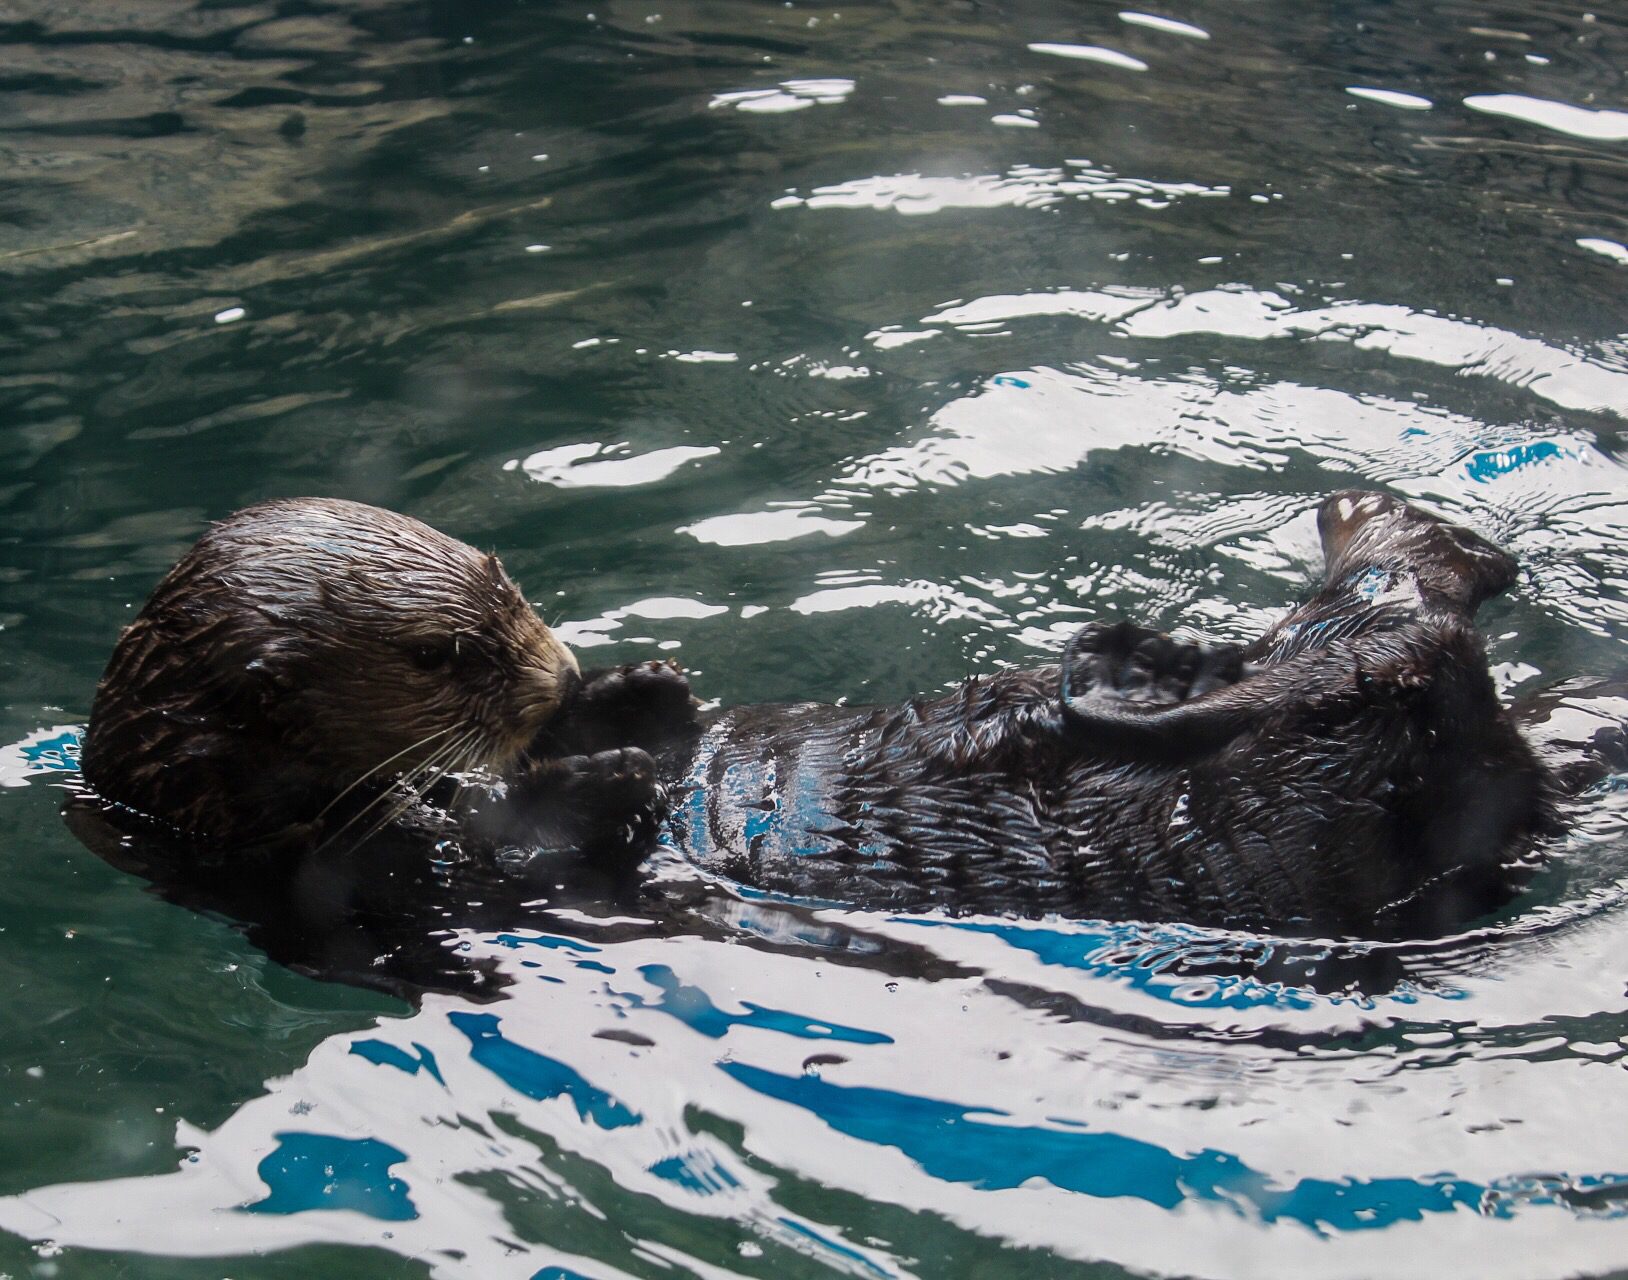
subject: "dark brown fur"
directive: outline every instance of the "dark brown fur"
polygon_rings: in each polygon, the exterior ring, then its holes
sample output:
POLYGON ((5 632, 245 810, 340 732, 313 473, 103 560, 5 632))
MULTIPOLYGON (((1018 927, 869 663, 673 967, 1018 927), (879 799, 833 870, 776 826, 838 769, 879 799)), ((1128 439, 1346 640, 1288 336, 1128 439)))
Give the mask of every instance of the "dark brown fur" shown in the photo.
MULTIPOLYGON (((104 802, 216 855, 273 840, 305 851, 293 868, 343 915, 375 871, 347 873, 332 841, 352 821, 339 798, 416 796, 439 743, 469 737, 454 763, 483 765, 499 779, 459 821, 489 842, 642 856, 653 844, 667 789, 682 797, 669 827, 680 850, 696 865, 758 888, 873 907, 1174 920, 1365 936, 1448 929, 1501 904, 1517 889, 1536 841, 1556 827, 1552 781, 1496 699, 1472 615, 1514 579, 1511 558, 1475 535, 1381 494, 1334 494, 1319 513, 1328 568, 1322 589, 1245 649, 1184 644, 1130 623, 1086 627, 1057 666, 975 679, 948 696, 894 707, 759 706, 718 713, 698 739, 687 684, 675 667, 649 663, 575 678, 573 663, 492 560, 401 515, 316 499, 264 504, 222 521, 172 572, 122 639, 98 693, 85 748, 85 774, 104 802)), ((426 879, 391 908, 409 912, 426 879)))
POLYGON ((1550 778, 1497 700, 1472 618, 1478 604, 1514 581, 1514 561, 1478 536, 1381 494, 1337 493, 1319 513, 1328 568, 1322 590, 1243 650, 1182 644, 1130 623, 1085 628, 1057 667, 977 678, 950 695, 895 708, 747 707, 720 714, 696 749, 669 751, 665 764, 679 801, 673 823, 678 846, 697 864, 758 888, 873 907, 1168 920, 1369 937, 1450 929, 1507 901, 1523 880, 1523 860, 1555 825, 1550 778))

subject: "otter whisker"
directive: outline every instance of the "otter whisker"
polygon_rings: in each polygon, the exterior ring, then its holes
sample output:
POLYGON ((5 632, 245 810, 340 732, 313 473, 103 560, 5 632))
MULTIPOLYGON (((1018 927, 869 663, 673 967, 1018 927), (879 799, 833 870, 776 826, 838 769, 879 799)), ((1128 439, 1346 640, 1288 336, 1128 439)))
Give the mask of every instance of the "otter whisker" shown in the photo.
POLYGON ((392 809, 356 840, 354 847, 358 848, 379 832, 399 819, 415 801, 419 800, 449 773, 466 764, 478 744, 475 740, 480 730, 474 728, 434 755, 413 773, 427 776, 414 779, 412 774, 406 775, 409 782, 400 804, 392 809))
POLYGON ((435 752, 419 766, 404 776, 403 784, 413 797, 421 798, 429 793, 451 769, 466 758, 478 740, 480 733, 479 728, 472 728, 435 752))
POLYGON ((489 783, 501 777, 505 772, 503 765, 511 759, 513 752, 497 742, 486 739, 471 742, 462 760, 447 769, 448 773, 462 775, 456 783, 453 795, 449 801, 449 808, 456 809, 463 796, 471 788, 466 776, 473 771, 485 775, 485 781, 489 783))
MULTIPOLYGON (((324 848, 367 814, 402 788, 412 791, 412 778, 432 765, 437 758, 461 742, 461 738, 449 744, 444 744, 431 753, 429 757, 410 768, 390 786, 382 790, 342 823, 319 848, 324 848)), ((331 803, 323 812, 332 808, 331 803)))
POLYGON ((384 825, 397 818, 428 789, 417 786, 414 778, 426 776, 444 760, 451 760, 479 734, 479 728, 467 731, 449 743, 444 743, 425 760, 408 771, 397 781, 395 786, 382 791, 343 823, 319 846, 317 852, 326 849, 364 817, 392 797, 406 793, 401 804, 390 810, 390 817, 367 833, 363 840, 368 838, 384 825))
POLYGON ((413 787, 420 796, 426 794, 451 772, 464 766, 477 746, 478 728, 468 731, 443 751, 437 753, 419 770, 413 780, 413 787))
POLYGON ((365 781, 386 769, 389 765, 440 737, 453 732, 458 726, 452 725, 424 737, 395 753, 361 774, 336 795, 318 814, 318 818, 324 816, 336 805, 365 781))

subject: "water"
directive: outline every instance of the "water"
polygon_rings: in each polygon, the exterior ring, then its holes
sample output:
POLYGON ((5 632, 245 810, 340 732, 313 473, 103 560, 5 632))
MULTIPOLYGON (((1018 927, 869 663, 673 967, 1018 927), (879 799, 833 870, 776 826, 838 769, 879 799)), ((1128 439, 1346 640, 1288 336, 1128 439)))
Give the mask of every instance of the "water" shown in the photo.
POLYGON ((0 1270, 15 1276, 1417 1276, 1551 1277, 1628 1268, 1628 999, 1621 962, 1628 867, 1622 793, 1606 788, 1525 899, 1461 938, 1369 956, 1189 930, 888 916, 777 906, 704 891, 668 862, 644 913, 587 900, 463 942, 507 986, 495 1001, 432 993, 416 1004, 278 967, 223 921, 162 902, 79 847, 60 824, 52 776, 120 625, 207 519, 271 494, 328 493, 393 505, 494 550, 590 663, 673 652, 711 699, 894 699, 1052 653, 1080 621, 1121 613, 1217 639, 1247 638, 1317 572, 1310 509, 1328 489, 1360 483, 1423 499, 1501 540, 1524 564, 1521 585, 1482 613, 1498 677, 1512 697, 1621 670, 1628 613, 1624 180, 1623 16, 1609 7, 1186 2, 1141 14, 1040 4, 505 3, 321 5, 127 3, 11 11, 0 105, 0 434, 0 783, 0 991, 0 1270))

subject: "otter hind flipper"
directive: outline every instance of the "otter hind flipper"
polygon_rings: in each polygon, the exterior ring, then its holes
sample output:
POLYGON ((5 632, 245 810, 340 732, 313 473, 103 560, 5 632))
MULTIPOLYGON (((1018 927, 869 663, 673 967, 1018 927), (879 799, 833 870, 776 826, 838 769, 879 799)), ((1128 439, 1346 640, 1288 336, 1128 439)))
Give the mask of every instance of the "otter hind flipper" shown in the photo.
POLYGON ((1059 700, 1064 723, 1095 747, 1125 747, 1137 752, 1177 758, 1215 750, 1248 727, 1247 703, 1210 696, 1236 685, 1252 672, 1236 645, 1213 646, 1179 641, 1164 633, 1127 622, 1084 626, 1069 643, 1061 664, 1059 700))
POLYGON ((1477 533, 1395 498, 1376 492, 1349 490, 1330 495, 1318 509, 1318 525, 1326 562, 1325 581, 1330 586, 1361 571, 1373 568, 1412 573, 1422 586, 1469 617, 1485 600, 1511 587, 1519 570, 1514 558, 1477 533))

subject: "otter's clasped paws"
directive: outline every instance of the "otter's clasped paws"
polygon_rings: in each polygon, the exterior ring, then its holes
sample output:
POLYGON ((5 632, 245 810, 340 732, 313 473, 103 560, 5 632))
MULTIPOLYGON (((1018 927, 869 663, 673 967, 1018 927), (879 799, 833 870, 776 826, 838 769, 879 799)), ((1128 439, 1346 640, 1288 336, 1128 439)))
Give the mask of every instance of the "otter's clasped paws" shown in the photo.
POLYGON ((640 748, 618 748, 589 754, 557 757, 536 763, 510 790, 519 818, 530 827, 537 841, 553 847, 573 847, 589 855, 639 861, 652 849, 667 807, 666 793, 659 780, 653 758, 640 748))
POLYGON ((1231 645, 1212 646, 1178 641, 1164 633, 1128 622, 1086 625, 1070 642, 1063 658, 1060 695, 1065 708, 1087 698, 1170 706, 1238 682, 1245 673, 1241 650, 1231 645))
POLYGON ((624 745, 653 748, 695 731, 697 704, 684 671, 671 660, 655 660, 584 673, 581 686, 555 726, 544 732, 558 751, 589 754, 624 745))

